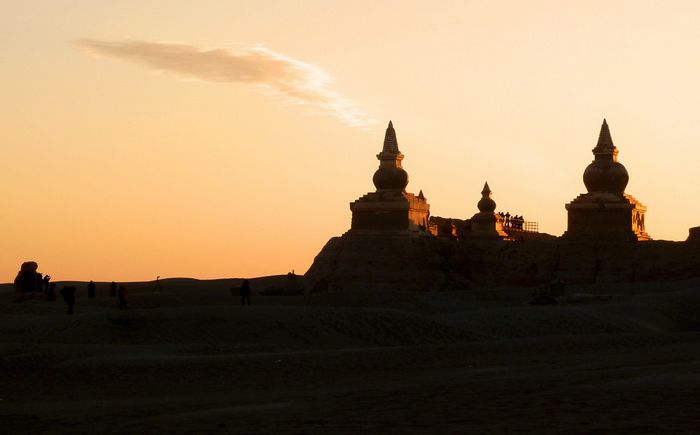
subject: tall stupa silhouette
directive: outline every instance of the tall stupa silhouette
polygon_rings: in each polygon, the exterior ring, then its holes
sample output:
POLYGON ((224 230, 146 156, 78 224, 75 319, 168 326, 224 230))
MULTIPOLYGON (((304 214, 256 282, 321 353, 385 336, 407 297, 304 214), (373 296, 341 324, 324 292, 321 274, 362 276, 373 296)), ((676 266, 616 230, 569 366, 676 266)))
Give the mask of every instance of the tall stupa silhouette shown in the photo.
POLYGON ((479 212, 472 216, 471 220, 471 232, 467 233, 467 237, 486 239, 505 239, 509 236, 503 230, 503 221, 500 215, 495 214, 496 204, 492 197, 492 192, 487 182, 485 182, 482 192, 482 196, 477 205, 479 212))
POLYGON ((429 205, 421 192, 418 196, 405 191, 408 181, 408 174, 402 167, 402 162, 404 155, 400 152, 393 124, 390 120, 386 130, 382 150, 377 156, 379 167, 372 178, 377 191, 368 193, 350 204, 352 215, 351 234, 378 234, 427 235, 429 212, 429 205))
POLYGON ((578 239, 620 241, 636 241, 651 240, 645 231, 644 216, 647 208, 625 191, 629 178, 627 170, 617 159, 618 151, 613 142, 607 122, 604 118, 596 146, 592 151, 595 158, 584 171, 583 180, 588 192, 580 195, 565 206, 568 212, 568 228, 563 237, 570 239, 578 239))

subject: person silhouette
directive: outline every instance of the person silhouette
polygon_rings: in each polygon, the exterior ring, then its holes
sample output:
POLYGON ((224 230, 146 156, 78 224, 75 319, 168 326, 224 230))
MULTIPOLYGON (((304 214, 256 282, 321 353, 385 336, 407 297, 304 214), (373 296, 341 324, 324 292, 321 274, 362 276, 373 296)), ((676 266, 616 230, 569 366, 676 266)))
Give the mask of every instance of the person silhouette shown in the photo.
POLYGON ((46 297, 48 301, 55 301, 56 295, 56 288, 57 284, 54 282, 50 284, 47 292, 46 297))
POLYGON ((48 294, 50 283, 50 279, 51 279, 50 275, 45 275, 43 279, 43 283, 44 291, 45 294, 48 294))
POLYGON ((112 283, 110 285, 110 297, 115 297, 117 292, 117 286, 115 282, 113 280, 112 283))
POLYGON ((510 227, 511 225, 511 216, 509 212, 506 212, 505 217, 505 227, 510 227))
POLYGON ((127 308, 127 292, 124 286, 120 284, 118 291, 119 305, 119 309, 122 310, 126 310, 127 308))
POLYGON ((93 299, 95 296, 95 294, 96 286, 92 280, 91 280, 88 285, 87 287, 88 291, 88 297, 89 299, 93 299))
POLYGON ((155 284, 155 291, 159 291, 161 290, 160 277, 161 276, 157 276, 155 284))
POLYGON ((67 313, 65 314, 72 315, 74 312, 75 296, 76 290, 77 290, 75 286, 66 286, 64 285, 61 290, 61 294, 64 300, 67 305, 67 313))
POLYGON ((251 290, 250 285, 248 279, 245 279, 242 284, 239 290, 241 298, 241 305, 246 305, 247 301, 247 305, 251 306, 250 300, 250 296, 251 290))

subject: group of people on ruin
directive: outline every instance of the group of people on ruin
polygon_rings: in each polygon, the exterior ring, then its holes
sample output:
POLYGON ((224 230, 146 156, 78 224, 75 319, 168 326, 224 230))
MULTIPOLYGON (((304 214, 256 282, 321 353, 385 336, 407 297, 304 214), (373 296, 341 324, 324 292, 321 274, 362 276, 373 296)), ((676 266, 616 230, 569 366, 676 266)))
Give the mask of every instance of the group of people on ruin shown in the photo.
POLYGON ((498 214, 502 219, 504 229, 505 228, 517 229, 522 230, 524 226, 525 220, 522 215, 512 215, 508 212, 504 213, 499 211, 498 214))

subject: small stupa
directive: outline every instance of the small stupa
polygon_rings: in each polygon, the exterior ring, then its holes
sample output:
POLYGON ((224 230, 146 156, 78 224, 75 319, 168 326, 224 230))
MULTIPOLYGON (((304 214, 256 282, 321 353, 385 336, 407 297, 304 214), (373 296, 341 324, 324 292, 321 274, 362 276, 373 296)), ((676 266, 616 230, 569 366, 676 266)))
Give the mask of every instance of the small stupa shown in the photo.
POLYGON ((377 156, 380 163, 373 177, 373 182, 377 191, 368 193, 350 204, 352 215, 351 234, 388 234, 427 235, 429 212, 429 205, 422 192, 417 196, 405 190, 408 183, 408 174, 402 167, 403 154, 399 150, 396 134, 391 120, 386 130, 382 151, 377 156))
POLYGON ((474 215, 470 220, 471 224, 471 231, 468 235, 475 238, 490 239, 504 239, 509 236, 503 230, 503 218, 499 215, 495 213, 496 208, 496 204, 492 197, 492 191, 486 181, 482 191, 482 196, 477 205, 479 212, 474 215))
POLYGON ((645 229, 644 217, 647 208, 625 191, 629 178, 626 168, 617 160, 618 150, 613 143, 607 122, 604 118, 596 147, 592 151, 595 157, 593 161, 584 171, 583 180, 588 192, 580 195, 565 206, 568 212, 568 228, 563 237, 573 239, 621 241, 638 241, 651 240, 645 229))

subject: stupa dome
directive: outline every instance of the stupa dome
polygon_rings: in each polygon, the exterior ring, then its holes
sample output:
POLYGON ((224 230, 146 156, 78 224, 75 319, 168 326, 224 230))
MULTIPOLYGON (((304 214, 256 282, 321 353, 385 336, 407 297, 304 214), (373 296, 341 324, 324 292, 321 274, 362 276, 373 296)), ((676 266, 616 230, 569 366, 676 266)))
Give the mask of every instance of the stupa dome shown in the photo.
POLYGON ((625 167, 620 163, 616 161, 603 161, 595 160, 584 170, 583 180, 588 192, 601 192, 624 193, 629 180, 629 176, 625 167))
POLYGON ((477 204, 477 206, 480 212, 485 212, 492 213, 496 210, 496 205, 495 201, 491 198, 492 192, 489 187, 488 183, 486 182, 482 191, 482 197, 477 204))
POLYGON ((595 156, 594 160, 585 170, 583 176, 584 183, 589 193, 594 192, 624 193, 629 180, 629 176, 625 167, 617 161, 618 150, 613 143, 607 122, 604 119, 601 129, 597 145, 592 151, 595 156))
POLYGON ((406 171, 400 167, 390 168, 384 168, 380 167, 375 173, 373 177, 373 183, 378 190, 404 190, 408 183, 408 175, 406 171))
POLYGON ((377 190, 404 190, 408 183, 408 174, 401 166, 401 161, 404 157, 399 150, 395 132, 392 122, 390 121, 386 130, 383 148, 381 152, 376 156, 380 161, 380 165, 373 177, 373 182, 377 190))

